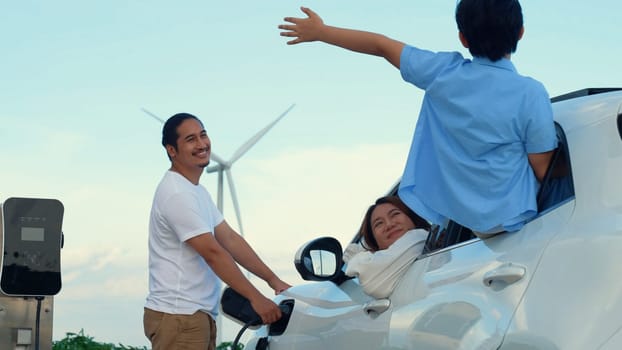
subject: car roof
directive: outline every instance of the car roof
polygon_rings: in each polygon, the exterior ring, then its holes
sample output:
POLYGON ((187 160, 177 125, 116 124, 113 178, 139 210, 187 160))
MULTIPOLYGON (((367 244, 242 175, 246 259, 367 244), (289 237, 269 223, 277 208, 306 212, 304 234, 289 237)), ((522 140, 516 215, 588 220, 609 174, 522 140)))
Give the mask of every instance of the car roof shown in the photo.
POLYGON ((565 100, 586 96, 599 94, 609 92, 622 90, 622 88, 613 87, 615 88, 586 88, 567 93, 551 98, 551 102, 553 103, 565 100))
POLYGON ((554 116, 555 120, 559 123, 567 134, 571 133, 578 129, 580 129, 608 118, 616 118, 619 113, 622 103, 622 88, 586 88, 558 96, 551 99, 553 103, 554 116))

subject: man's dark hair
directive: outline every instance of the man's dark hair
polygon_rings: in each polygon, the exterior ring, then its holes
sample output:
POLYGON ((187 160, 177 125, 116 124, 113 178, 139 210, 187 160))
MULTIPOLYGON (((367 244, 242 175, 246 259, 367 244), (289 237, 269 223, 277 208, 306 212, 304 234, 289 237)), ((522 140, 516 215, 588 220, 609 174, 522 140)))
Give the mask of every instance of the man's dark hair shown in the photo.
POLYGON ((165 148, 167 144, 168 145, 172 145, 177 151, 177 140, 179 136, 177 130, 177 129, 182 122, 187 119, 194 119, 198 121, 202 126, 202 122, 195 116, 191 114, 187 113, 177 113, 169 118, 165 123, 162 130, 162 144, 165 148))
POLYGON ((457 6, 455 15, 458 28, 468 43, 470 53, 475 57, 486 57, 493 61, 497 61, 506 55, 515 52, 523 23, 522 9, 518 0, 461 0, 457 6))

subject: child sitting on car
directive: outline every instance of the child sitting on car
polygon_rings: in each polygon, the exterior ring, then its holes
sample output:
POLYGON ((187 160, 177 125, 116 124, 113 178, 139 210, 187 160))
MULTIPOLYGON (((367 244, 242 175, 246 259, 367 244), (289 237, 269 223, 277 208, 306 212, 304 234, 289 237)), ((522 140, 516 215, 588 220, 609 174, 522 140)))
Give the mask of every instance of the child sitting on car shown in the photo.
POLYGON ((510 59, 524 33, 522 9, 518 0, 460 0, 457 4, 455 15, 460 41, 469 50, 474 59, 465 59, 460 52, 433 52, 408 45, 380 34, 325 25, 320 16, 307 7, 300 8, 307 18, 286 17, 280 26, 282 36, 293 38, 286 43, 290 45, 307 42, 320 41, 356 52, 383 57, 400 71, 402 78, 425 92, 412 143, 400 185, 399 195, 408 206, 431 223, 441 225, 452 220, 470 229, 480 237, 486 237, 505 231, 516 231, 537 214, 536 193, 550 161, 552 152, 557 146, 551 105, 548 94, 543 85, 534 79, 519 75, 510 59))

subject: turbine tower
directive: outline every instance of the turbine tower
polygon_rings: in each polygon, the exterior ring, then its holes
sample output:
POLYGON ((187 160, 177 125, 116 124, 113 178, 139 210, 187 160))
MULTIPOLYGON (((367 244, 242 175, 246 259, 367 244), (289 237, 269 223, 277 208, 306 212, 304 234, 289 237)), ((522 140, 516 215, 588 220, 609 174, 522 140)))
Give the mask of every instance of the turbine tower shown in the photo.
POLYGON ((218 160, 214 157, 218 164, 213 166, 209 166, 204 170, 208 173, 218 172, 217 195, 217 207, 222 213, 223 209, 223 200, 224 174, 226 174, 227 182, 229 186, 231 198, 237 219, 239 231, 242 236, 244 236, 239 204, 231 171, 232 165, 260 140, 269 130, 294 108, 295 104, 292 104, 272 122, 259 131, 242 145, 238 149, 228 161, 218 160))
MULTIPOLYGON (((211 158, 218 164, 206 167, 205 171, 208 173, 218 172, 217 193, 217 207, 223 214, 223 202, 224 176, 226 175, 232 202, 235 212, 238 224, 239 232, 243 237, 244 235, 239 204, 231 171, 232 165, 246 153, 251 148, 277 123, 295 107, 295 104, 292 104, 273 121, 263 128, 238 148, 238 149, 229 160, 225 160, 211 151, 211 158)), ((142 111, 160 122, 164 123, 165 121, 143 107, 142 111)))

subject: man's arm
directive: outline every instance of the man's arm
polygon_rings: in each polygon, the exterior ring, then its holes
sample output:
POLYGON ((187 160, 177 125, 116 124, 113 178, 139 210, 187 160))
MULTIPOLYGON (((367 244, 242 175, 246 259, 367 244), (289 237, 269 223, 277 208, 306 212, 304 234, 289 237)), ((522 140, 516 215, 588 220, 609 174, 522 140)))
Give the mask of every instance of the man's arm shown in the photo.
POLYGON ((399 69, 400 65, 400 56, 405 43, 403 43, 380 34, 363 31, 334 27, 325 25, 320 17, 310 9, 305 7, 301 7, 302 12, 306 14, 307 18, 284 17, 284 21, 288 22, 293 24, 282 24, 277 27, 286 31, 280 33, 281 36, 296 38, 287 42, 287 44, 291 45, 305 42, 320 41, 356 52, 383 57, 394 66, 399 69))
POLYGON ((261 318, 264 323, 272 323, 280 319, 281 313, 277 305, 258 291, 248 280, 240 270, 231 256, 218 242, 210 232, 193 237, 185 242, 195 249, 201 255, 216 274, 229 286, 249 300, 253 308, 261 318))
POLYGON ((528 154, 528 159, 533 171, 539 182, 542 182, 545 176, 551 160, 553 154, 555 150, 542 153, 532 153, 528 154))
POLYGON ((291 286, 280 279, 259 257, 245 239, 231 228, 225 220, 214 228, 216 239, 224 249, 230 253, 234 260, 255 275, 266 281, 271 288, 278 294, 287 289, 291 286))

